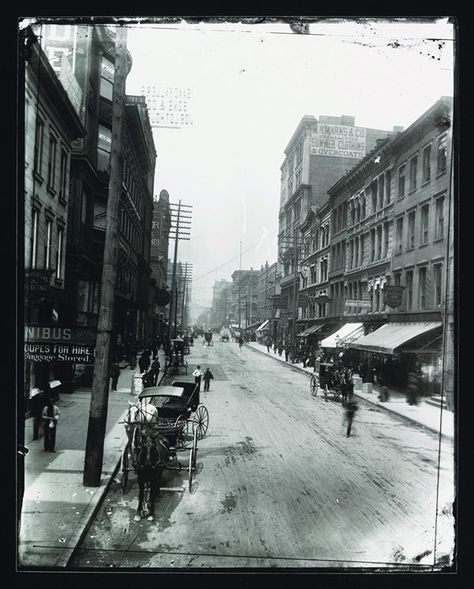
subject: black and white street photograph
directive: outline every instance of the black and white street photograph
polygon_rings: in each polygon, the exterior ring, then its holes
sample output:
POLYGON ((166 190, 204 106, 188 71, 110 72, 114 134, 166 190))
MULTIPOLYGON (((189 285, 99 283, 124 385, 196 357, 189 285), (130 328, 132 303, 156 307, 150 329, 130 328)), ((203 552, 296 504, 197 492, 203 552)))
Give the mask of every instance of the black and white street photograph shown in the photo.
POLYGON ((18 218, 17 270, 20 274, 16 452, 16 572, 307 573, 427 574, 457 572, 457 437, 458 433, 457 312, 457 22, 455 17, 181 16, 45 16, 34 14, 18 18, 18 218))

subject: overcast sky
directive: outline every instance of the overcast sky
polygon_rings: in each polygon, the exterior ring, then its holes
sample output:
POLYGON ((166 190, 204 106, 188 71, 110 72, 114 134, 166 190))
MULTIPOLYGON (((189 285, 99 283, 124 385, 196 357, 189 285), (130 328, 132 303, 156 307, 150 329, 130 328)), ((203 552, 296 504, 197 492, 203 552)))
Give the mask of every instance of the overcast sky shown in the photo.
POLYGON ((172 201, 193 205, 192 241, 179 243, 179 260, 193 264, 193 315, 195 320, 202 306, 210 306, 213 285, 216 279, 230 279, 232 272, 239 267, 239 248, 242 240, 242 268, 258 268, 266 262, 276 262, 280 177, 280 166, 284 158, 284 150, 303 115, 353 115, 357 126, 391 130, 394 125, 409 126, 442 95, 453 96, 453 26, 443 19, 427 24, 408 21, 393 23, 373 20, 360 24, 349 22, 327 22, 310 25, 310 35, 292 33, 288 24, 239 25, 227 23, 205 23, 200 25, 149 23, 130 26, 127 45, 133 59, 133 66, 127 80, 127 94, 140 94, 143 84, 191 87, 192 127, 177 129, 153 128, 157 155, 155 194, 166 188, 172 201))

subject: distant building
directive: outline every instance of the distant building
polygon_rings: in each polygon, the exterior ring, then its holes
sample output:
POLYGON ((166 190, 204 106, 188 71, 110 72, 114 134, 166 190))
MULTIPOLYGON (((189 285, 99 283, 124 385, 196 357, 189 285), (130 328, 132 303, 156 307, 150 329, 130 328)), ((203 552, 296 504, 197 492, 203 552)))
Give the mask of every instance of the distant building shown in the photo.
POLYGON ((258 326, 258 271, 252 268, 249 270, 235 270, 232 274, 232 318, 242 329, 246 329, 254 325, 258 326))
POLYGON ((278 268, 276 262, 270 265, 266 261, 265 266, 261 266, 260 272, 258 276, 258 318, 261 324, 258 328, 262 334, 273 336, 272 338, 277 337, 275 332, 277 323, 274 316, 274 304, 273 306, 274 297, 277 293, 277 274, 278 268))
POLYGON ((211 312, 211 322, 213 326, 220 327, 224 326, 228 327, 231 313, 231 303, 232 283, 226 280, 220 280, 215 282, 214 286, 212 287, 213 293, 211 312))

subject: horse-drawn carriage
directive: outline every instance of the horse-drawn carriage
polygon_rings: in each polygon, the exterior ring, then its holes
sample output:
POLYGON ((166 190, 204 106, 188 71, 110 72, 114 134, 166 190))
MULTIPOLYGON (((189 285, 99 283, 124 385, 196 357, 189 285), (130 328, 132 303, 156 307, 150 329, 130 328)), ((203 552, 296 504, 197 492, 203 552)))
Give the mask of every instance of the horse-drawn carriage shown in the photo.
POLYGON ((188 363, 185 359, 185 354, 189 352, 189 347, 186 352, 186 346, 184 341, 182 338, 170 339, 169 364, 172 369, 173 373, 179 373, 180 368, 185 368, 185 373, 187 374, 188 363))
POLYGON ((124 493, 127 489, 129 472, 134 470, 138 476, 139 490, 139 499, 136 520, 140 519, 142 512, 153 520, 154 500, 160 489, 163 469, 180 471, 187 467, 189 492, 191 492, 198 450, 197 442, 205 436, 208 428, 209 416, 206 407, 200 404, 199 387, 194 383, 174 381, 171 386, 146 387, 140 394, 135 405, 130 403, 125 423, 128 440, 122 454, 120 483, 124 493), (179 453, 189 452, 187 461, 180 461, 179 453))
POLYGON ((315 397, 318 392, 323 392, 326 402, 329 394, 333 395, 335 399, 338 399, 343 389, 344 377, 344 373, 343 369, 333 363, 325 363, 317 361, 315 365, 315 372, 311 375, 310 386, 311 394, 315 397))
POLYGON ((208 343, 206 344, 209 346, 213 346, 213 340, 212 342, 213 335, 212 331, 208 331, 204 333, 204 341, 208 343))

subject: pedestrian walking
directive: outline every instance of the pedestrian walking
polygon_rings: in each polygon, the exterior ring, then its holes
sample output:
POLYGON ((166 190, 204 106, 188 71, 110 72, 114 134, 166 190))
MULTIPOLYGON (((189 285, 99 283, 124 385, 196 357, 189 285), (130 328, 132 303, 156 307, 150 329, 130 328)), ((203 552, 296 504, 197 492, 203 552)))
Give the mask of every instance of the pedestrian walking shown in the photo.
POLYGON ((352 425, 355 413, 358 409, 358 406, 356 397, 353 394, 351 394, 346 402, 345 409, 345 419, 347 426, 346 437, 350 437, 352 425))
POLYGON ((340 383, 342 398, 342 405, 345 406, 349 398, 352 398, 354 389, 352 370, 348 368, 346 368, 340 378, 341 385, 340 383))
POLYGON ((270 351, 270 347, 271 349, 272 342, 270 337, 268 337, 266 341, 267 353, 271 352, 270 351))
POLYGON ((152 363, 150 369, 151 374, 152 372, 153 378, 153 386, 157 386, 157 384, 159 376, 161 366, 159 361, 158 358, 155 358, 152 363))
POLYGON ((214 377, 210 369, 207 367, 203 377, 204 383, 204 391, 209 391, 210 389, 210 380, 213 379, 214 379, 214 377))
POLYGON ((408 376, 407 387, 407 403, 411 405, 417 405, 419 401, 419 378, 417 373, 414 369, 409 372, 408 376))
POLYGON ((243 345, 244 341, 241 335, 238 340, 239 348, 240 351, 243 345))
POLYGON ((195 380, 195 384, 199 385, 198 386, 198 391, 200 391, 201 380, 203 376, 203 371, 202 373, 200 365, 197 365, 197 368, 193 371, 192 375, 194 376, 195 380))
POLYGON ((118 390, 117 389, 118 381, 120 374, 120 367, 118 361, 114 361, 112 364, 111 369, 110 376, 112 380, 111 385, 111 389, 114 391, 118 390))
POLYGON ((283 350, 283 345, 281 341, 278 345, 278 355, 281 357, 283 350))
POLYGON ((141 355, 138 361, 139 368, 141 373, 147 372, 150 366, 150 361, 149 352, 146 350, 144 350, 141 355))
POLYGON ((275 341, 273 347, 273 351, 275 355, 277 353, 278 345, 276 341, 275 341))
POLYGON ((55 446, 57 422, 60 415, 58 407, 54 405, 51 399, 49 399, 47 405, 45 405, 42 411, 42 415, 44 426, 44 451, 55 452, 55 446))
POLYGON ((289 347, 287 344, 284 349, 285 361, 288 362, 289 355, 290 349, 289 351, 289 347))

